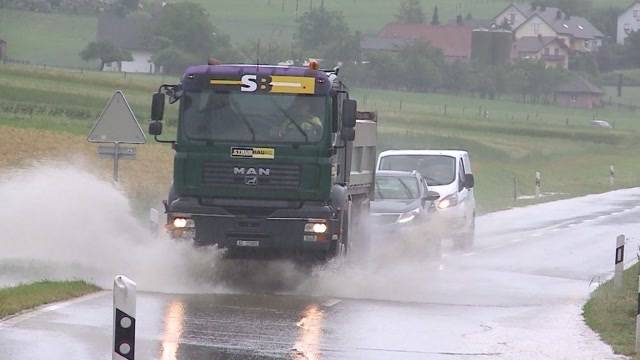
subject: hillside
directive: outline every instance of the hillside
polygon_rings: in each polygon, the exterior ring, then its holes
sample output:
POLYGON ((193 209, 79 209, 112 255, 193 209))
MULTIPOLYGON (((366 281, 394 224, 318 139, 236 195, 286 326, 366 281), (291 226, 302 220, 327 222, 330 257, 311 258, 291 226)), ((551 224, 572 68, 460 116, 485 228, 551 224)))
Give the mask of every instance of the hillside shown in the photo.
MULTIPOLYGON (((84 63, 77 54, 90 41, 95 39, 96 25, 96 16, 56 14, 46 14, 0 9, 0 37, 8 41, 8 53, 10 58, 27 61, 33 64, 46 64, 52 66, 79 67, 89 67, 94 65, 84 63)), ((295 28, 296 17, 309 9, 310 5, 318 6, 322 0, 195 0, 208 10, 212 21, 222 33, 229 34, 234 44, 241 44, 248 40, 276 41, 285 44, 289 43, 295 28), (296 13, 296 1, 299 5, 296 13)), ((352 30, 368 33, 375 33, 385 24, 393 20, 400 0, 324 0, 325 7, 331 10, 337 10, 343 13, 352 30)), ((438 6, 441 21, 445 22, 460 14, 472 13, 475 18, 491 18, 511 1, 505 0, 463 0, 459 1, 439 0, 422 0, 421 2, 429 19, 434 7, 438 6)), ((595 7, 619 6, 624 7, 629 4, 629 0, 592 0, 595 7)))

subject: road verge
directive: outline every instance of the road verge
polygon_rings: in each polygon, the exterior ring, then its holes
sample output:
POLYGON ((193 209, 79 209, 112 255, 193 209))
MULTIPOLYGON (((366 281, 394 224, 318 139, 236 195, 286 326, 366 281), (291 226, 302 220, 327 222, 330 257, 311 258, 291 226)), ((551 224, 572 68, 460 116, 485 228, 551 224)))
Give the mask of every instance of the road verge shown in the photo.
POLYGON ((603 341, 612 346, 615 353, 627 355, 640 360, 640 356, 635 351, 635 328, 637 304, 638 276, 639 265, 635 264, 624 272, 624 288, 618 292, 614 290, 613 278, 594 290, 590 299, 583 307, 583 314, 586 322, 593 330, 599 334, 603 341))
POLYGON ((36 307, 54 302, 62 301, 92 293, 100 290, 97 286, 81 281, 40 281, 35 283, 23 284, 6 288, 0 288, 0 319, 16 314, 22 311, 32 309, 36 307))

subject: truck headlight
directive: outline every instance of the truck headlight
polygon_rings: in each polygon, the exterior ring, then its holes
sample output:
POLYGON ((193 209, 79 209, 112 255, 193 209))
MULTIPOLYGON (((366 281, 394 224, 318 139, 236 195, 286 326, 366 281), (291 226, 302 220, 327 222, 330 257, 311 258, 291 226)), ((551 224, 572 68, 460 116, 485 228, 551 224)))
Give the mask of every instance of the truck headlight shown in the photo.
POLYGON ((314 222, 313 223, 309 223, 305 224, 304 232, 309 233, 321 234, 326 233, 328 229, 328 227, 326 223, 322 223, 314 222))
POLYGON ((178 217, 173 220, 173 226, 176 228, 180 228, 193 227, 194 225, 193 221, 194 220, 185 218, 179 217, 178 217))
POLYGON ((398 223, 406 223, 412 221, 416 216, 420 214, 420 208, 416 208, 416 209, 401 214, 396 221, 398 223))

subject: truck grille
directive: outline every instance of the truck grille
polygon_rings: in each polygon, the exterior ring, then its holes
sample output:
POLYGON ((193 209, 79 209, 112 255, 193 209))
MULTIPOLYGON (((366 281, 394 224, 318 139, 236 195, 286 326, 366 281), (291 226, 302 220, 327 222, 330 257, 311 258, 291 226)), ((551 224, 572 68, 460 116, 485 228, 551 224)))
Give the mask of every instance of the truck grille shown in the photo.
POLYGON ((301 170, 299 165, 283 164, 270 164, 262 166, 254 165, 240 165, 217 161, 206 161, 203 166, 203 174, 202 181, 205 186, 229 186, 249 188, 272 189, 298 189, 300 185, 301 170))

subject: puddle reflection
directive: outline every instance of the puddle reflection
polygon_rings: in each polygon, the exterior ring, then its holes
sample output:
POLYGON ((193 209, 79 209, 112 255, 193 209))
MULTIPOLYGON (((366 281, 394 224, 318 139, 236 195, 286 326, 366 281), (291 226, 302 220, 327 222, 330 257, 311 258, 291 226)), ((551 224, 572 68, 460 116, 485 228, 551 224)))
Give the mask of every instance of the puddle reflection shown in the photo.
POLYGON ((311 304, 304 310, 302 319, 296 324, 299 328, 298 337, 294 346, 297 353, 302 359, 316 360, 320 360, 320 342, 322 334, 322 328, 324 313, 317 304, 311 304))
POLYGON ((165 325, 162 340, 161 360, 175 360, 177 359, 176 355, 179 347, 179 342, 183 332, 184 318, 184 304, 178 301, 174 301, 167 307, 167 311, 165 317, 165 325))

